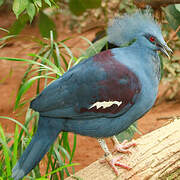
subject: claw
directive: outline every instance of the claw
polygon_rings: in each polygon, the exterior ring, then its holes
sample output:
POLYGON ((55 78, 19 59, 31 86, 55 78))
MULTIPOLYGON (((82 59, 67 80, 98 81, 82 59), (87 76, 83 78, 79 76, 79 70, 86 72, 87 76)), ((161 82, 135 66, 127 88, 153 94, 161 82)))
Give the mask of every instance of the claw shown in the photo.
MULTIPOLYGON (((113 170, 117 176, 119 175, 118 170, 116 166, 118 166, 127 170, 129 170, 132 168, 118 161, 122 159, 122 157, 118 157, 114 158, 113 157, 109 150, 108 149, 108 148, 104 140, 104 139, 99 138, 98 140, 105 153, 105 158, 104 160, 100 160, 100 163, 108 162, 108 163, 113 170)), ((114 147, 114 152, 116 151, 124 153, 129 153, 131 152, 127 149, 133 146, 136 146, 136 143, 132 142, 130 143, 129 144, 127 140, 124 141, 120 144, 116 137, 114 136, 113 135, 112 139, 114 143, 115 149, 114 147)))
POLYGON ((119 162, 120 159, 121 161, 122 157, 119 157, 113 158, 112 155, 109 155, 109 156, 105 158, 105 159, 113 170, 115 173, 117 177, 119 174, 118 170, 116 166, 118 166, 125 169, 129 170, 132 168, 124 164, 119 162))
POLYGON ((129 151, 128 149, 131 147, 133 147, 137 145, 135 142, 130 142, 129 144, 127 140, 124 140, 121 144, 119 143, 115 143, 113 153, 116 152, 127 153, 131 153, 130 149, 129 151))

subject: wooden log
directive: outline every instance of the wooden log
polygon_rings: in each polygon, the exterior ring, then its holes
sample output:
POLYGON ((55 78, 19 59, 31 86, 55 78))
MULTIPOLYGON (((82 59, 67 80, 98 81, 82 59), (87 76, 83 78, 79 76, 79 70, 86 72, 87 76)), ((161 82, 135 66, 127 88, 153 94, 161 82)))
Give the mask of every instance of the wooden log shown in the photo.
POLYGON ((118 156, 120 155, 124 158, 120 161, 126 164, 133 168, 129 171, 121 168, 118 168, 120 176, 116 177, 112 170, 107 163, 101 164, 99 160, 93 163, 87 167, 81 170, 70 177, 66 178, 66 180, 78 179, 74 177, 78 177, 84 180, 114 180, 112 179, 121 180, 142 180, 171 179, 180 180, 180 120, 175 120, 175 121, 165 126, 143 136, 136 140, 137 146, 130 149, 132 153, 130 154, 125 154, 117 153, 113 156, 118 156))

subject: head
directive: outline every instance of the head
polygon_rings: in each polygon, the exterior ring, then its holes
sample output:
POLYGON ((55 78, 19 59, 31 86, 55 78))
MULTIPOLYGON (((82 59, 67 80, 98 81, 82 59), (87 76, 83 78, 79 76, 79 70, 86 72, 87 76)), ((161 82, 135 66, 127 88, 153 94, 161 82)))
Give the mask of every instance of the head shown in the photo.
POLYGON ((151 15, 149 11, 147 11, 143 14, 142 12, 138 11, 137 12, 131 15, 126 15, 122 17, 115 18, 111 24, 109 26, 107 32, 108 36, 108 40, 109 42, 118 46, 129 43, 130 42, 134 39, 142 45, 147 47, 154 51, 158 51, 159 50, 169 57, 169 56, 166 50, 172 52, 172 51, 167 45, 163 38, 160 27, 151 15))

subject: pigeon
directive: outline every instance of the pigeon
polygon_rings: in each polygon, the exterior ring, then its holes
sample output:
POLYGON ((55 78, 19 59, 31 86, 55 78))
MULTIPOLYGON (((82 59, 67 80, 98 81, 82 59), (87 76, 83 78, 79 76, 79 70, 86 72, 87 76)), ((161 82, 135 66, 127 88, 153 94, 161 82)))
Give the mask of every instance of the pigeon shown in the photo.
POLYGON ((104 138, 109 137, 113 140, 115 149, 120 152, 129 152, 128 148, 137 144, 133 143, 127 143, 126 141, 120 144, 115 136, 128 128, 133 123, 140 118, 151 109, 156 99, 161 73, 161 65, 158 51, 160 51, 168 57, 170 57, 167 51, 172 52, 163 38, 160 26, 148 11, 143 13, 139 10, 133 14, 117 17, 110 23, 107 29, 107 42, 112 45, 110 49, 106 49, 93 56, 86 59, 74 66, 59 78, 51 83, 31 102, 30 107, 35 111, 39 112, 38 128, 30 143, 16 164, 12 171, 12 176, 15 180, 19 180, 29 173, 40 161, 49 149, 56 139, 60 132, 71 132, 82 135, 97 138, 97 139, 105 153, 105 159, 108 163, 117 176, 118 174, 117 165, 128 170, 130 167, 120 162, 120 158, 114 158, 106 145, 104 138), (134 41, 128 47, 122 45, 134 41))

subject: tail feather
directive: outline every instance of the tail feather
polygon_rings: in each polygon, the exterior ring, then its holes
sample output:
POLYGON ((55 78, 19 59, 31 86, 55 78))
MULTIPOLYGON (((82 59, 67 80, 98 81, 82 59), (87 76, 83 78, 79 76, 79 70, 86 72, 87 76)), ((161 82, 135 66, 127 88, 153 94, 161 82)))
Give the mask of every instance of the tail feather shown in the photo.
POLYGON ((39 122, 38 129, 36 133, 32 139, 30 143, 19 160, 15 166, 12 171, 12 178, 13 176, 14 180, 18 180, 22 178, 32 170, 40 161, 49 149, 57 137, 59 133, 62 129, 62 125, 60 128, 59 124, 61 124, 61 119, 60 121, 58 125, 58 127, 56 121, 52 121, 55 119, 51 119, 46 117, 40 117, 39 122))

